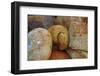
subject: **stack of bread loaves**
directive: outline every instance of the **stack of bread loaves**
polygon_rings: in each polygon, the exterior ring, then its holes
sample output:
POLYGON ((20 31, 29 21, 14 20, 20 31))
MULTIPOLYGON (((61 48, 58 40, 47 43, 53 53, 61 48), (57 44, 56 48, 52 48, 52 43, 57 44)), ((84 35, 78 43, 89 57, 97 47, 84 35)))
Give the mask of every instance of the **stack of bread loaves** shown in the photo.
POLYGON ((87 58, 88 56, 88 22, 87 17, 82 17, 68 16, 69 17, 60 16, 62 17, 58 16, 29 16, 28 19, 28 26, 29 30, 28 35, 28 60, 51 60, 55 59, 53 60, 60 59, 78 59, 87 58))

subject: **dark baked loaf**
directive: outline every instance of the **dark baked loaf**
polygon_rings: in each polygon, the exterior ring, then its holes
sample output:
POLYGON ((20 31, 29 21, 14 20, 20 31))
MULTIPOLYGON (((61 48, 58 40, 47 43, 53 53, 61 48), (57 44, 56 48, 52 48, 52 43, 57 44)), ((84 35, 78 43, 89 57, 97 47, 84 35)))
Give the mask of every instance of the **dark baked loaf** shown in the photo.
POLYGON ((43 27, 41 28, 46 28, 46 30, 49 26, 53 25, 53 23, 54 21, 52 16, 41 16, 29 15, 28 18, 28 31, 30 31, 36 28, 43 27))

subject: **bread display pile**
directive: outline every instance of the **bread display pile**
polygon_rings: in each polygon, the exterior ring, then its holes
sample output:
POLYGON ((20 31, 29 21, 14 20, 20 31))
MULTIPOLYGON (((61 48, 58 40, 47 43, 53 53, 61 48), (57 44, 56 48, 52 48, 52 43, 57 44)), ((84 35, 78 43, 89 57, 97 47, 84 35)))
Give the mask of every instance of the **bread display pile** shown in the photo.
POLYGON ((86 17, 70 16, 39 16, 29 15, 28 18, 28 59, 29 61, 36 60, 50 60, 67 59, 81 59, 88 58, 88 18, 86 17))

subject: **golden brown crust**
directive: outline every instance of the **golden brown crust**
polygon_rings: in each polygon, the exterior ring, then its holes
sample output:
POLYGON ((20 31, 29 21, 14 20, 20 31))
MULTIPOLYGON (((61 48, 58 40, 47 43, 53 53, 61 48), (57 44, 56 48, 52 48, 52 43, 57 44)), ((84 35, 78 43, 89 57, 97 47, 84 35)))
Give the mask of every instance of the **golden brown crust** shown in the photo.
POLYGON ((53 42, 55 44, 57 44, 60 50, 63 50, 68 47, 68 32, 67 28, 63 27, 65 26, 59 25, 53 25, 48 29, 52 36, 53 42))

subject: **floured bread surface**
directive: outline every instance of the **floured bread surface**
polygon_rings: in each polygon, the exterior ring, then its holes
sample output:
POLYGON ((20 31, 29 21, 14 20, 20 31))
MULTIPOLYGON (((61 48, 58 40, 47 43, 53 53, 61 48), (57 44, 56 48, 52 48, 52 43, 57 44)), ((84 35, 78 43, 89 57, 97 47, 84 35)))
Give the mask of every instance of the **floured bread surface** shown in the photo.
POLYGON ((77 59, 88 58, 88 52, 87 52, 83 50, 75 49, 69 49, 65 51, 70 55, 70 57, 73 59, 77 59))
POLYGON ((78 18, 73 18, 73 20, 70 25, 69 30, 70 42, 69 46, 74 49, 78 49, 88 51, 88 28, 87 24, 81 21, 82 20, 79 16, 79 20, 78 18), (77 20, 79 21, 75 21, 75 19, 77 20))
POLYGON ((29 31, 28 38, 28 60, 45 60, 49 58, 51 54, 52 48, 52 39, 51 34, 48 32, 49 31, 43 28, 37 28, 35 29, 30 32, 29 31))

